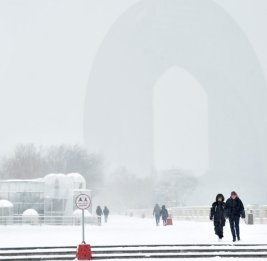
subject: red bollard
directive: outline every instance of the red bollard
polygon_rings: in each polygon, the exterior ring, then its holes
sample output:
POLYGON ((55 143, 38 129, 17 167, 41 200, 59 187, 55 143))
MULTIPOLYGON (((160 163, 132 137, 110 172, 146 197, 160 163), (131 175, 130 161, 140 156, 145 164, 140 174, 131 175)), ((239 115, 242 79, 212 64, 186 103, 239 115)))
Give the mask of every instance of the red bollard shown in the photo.
POLYGON ((77 260, 91 260, 92 258, 91 246, 88 244, 85 243, 78 245, 77 252, 76 251, 76 256, 77 260))

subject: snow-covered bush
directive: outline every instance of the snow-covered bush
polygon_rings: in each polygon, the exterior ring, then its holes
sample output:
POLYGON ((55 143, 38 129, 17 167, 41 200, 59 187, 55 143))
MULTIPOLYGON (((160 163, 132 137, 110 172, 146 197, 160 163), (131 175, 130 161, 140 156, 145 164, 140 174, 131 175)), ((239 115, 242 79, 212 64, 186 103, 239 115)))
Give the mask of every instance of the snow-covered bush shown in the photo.
POLYGON ((28 209, 24 211, 22 215, 22 222, 25 223, 33 225, 39 224, 39 216, 38 212, 34 209, 28 209))

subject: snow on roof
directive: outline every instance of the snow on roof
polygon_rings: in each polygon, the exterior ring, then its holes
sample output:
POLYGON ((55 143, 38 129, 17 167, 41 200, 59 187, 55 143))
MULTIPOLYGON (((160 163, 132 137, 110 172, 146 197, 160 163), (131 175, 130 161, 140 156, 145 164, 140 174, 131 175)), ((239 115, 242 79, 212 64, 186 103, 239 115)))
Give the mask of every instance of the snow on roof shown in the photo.
POLYGON ((12 183, 31 182, 37 182, 54 183, 55 180, 60 181, 66 182, 71 182, 75 183, 84 184, 84 188, 86 184, 85 178, 80 174, 78 173, 71 173, 67 174, 59 173, 51 173, 46 175, 42 178, 30 179, 12 179, 0 180, 0 183, 12 183))
POLYGON ((44 176, 44 179, 46 183, 50 183, 49 182, 57 179, 58 180, 66 179, 66 175, 61 173, 50 173, 52 174, 48 174, 44 176))
POLYGON ((66 177, 70 177, 74 182, 85 182, 85 179, 81 174, 77 173, 70 173, 66 175, 68 176, 66 177))
POLYGON ((39 216, 38 212, 34 209, 28 209, 24 211, 22 215, 25 216, 39 216))
POLYGON ((77 173, 61 174, 63 173, 50 173, 52 174, 48 174, 44 177, 45 183, 52 183, 56 180, 58 180, 60 182, 69 182, 80 183, 85 184, 85 179, 81 174, 77 173))
POLYGON ((0 200, 0 208, 12 208, 13 206, 13 205, 10 201, 6 200, 0 200))
POLYGON ((67 177, 67 175, 60 173, 57 174, 53 173, 51 174, 49 174, 44 177, 45 183, 45 194, 47 197, 54 198, 66 198, 70 197, 70 192, 73 188, 72 182, 70 178, 67 177))
POLYGON ((85 189, 86 187, 86 181, 85 179, 81 174, 77 173, 70 173, 68 174, 67 175, 67 176, 71 181, 73 184, 73 188, 76 189, 85 189))
POLYGON ((0 180, 0 182, 4 183, 7 182, 14 182, 12 183, 17 182, 43 182, 43 178, 37 178, 35 179, 12 179, 0 180))

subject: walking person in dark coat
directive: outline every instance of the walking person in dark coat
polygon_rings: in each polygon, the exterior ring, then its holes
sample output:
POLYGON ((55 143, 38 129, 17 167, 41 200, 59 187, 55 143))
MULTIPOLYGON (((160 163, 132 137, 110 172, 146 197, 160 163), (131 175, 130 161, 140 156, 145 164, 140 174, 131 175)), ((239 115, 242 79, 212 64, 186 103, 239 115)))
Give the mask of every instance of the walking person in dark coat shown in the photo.
POLYGON ((153 211, 153 216, 154 216, 156 220, 156 224, 158 227, 159 224, 161 212, 161 210, 158 204, 156 204, 153 211))
POLYGON ((245 214, 244 207, 242 202, 235 191, 233 191, 232 193, 231 191, 231 196, 226 202, 226 217, 230 219, 229 220, 231 231, 233 238, 233 242, 235 242, 237 237, 237 240, 240 240, 240 231, 239 226, 240 216, 243 218, 245 218, 245 214))
POLYGON ((166 223, 168 216, 168 212, 165 206, 166 205, 163 205, 160 213, 161 216, 163 221, 163 224, 165 227, 166 223))
POLYGON ((212 205, 210 212, 210 220, 213 220, 215 233, 219 238, 220 241, 223 237, 223 228, 225 225, 225 211, 226 205, 224 201, 224 197, 221 193, 216 196, 216 200, 212 205))
POLYGON ((107 206, 105 206, 103 212, 105 219, 105 223, 107 223, 109 212, 109 208, 108 210, 107 206))
POLYGON ((96 213, 98 221, 98 225, 100 226, 101 224, 101 217, 103 213, 103 212, 100 206, 97 206, 96 213))

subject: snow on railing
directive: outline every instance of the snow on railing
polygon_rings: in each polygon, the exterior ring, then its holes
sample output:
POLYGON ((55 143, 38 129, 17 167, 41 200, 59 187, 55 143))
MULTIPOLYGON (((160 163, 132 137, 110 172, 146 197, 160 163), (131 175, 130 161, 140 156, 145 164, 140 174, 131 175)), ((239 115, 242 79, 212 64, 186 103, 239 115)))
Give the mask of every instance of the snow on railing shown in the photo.
MULTIPOLYGON (((27 219, 22 215, 16 215, 12 216, 0 216, 0 225, 23 225, 27 224, 32 225, 80 225, 81 223, 81 217, 73 216, 46 216, 40 215, 38 218, 34 217, 33 218, 29 217, 27 219)), ((97 225, 97 217, 95 216, 87 216, 89 217, 85 217, 85 224, 92 224, 97 225)))
MULTIPOLYGON (((168 208, 169 215, 175 220, 204 221, 209 221, 209 217, 210 211, 211 206, 185 206, 181 207, 174 207, 168 208)), ((254 223, 265 224, 267 224, 267 205, 246 205, 245 210, 246 214, 251 214, 253 215, 254 223)), ((127 215, 137 217, 145 218, 149 218, 153 217, 153 210, 152 208, 150 209, 129 209, 126 213, 127 215)))

